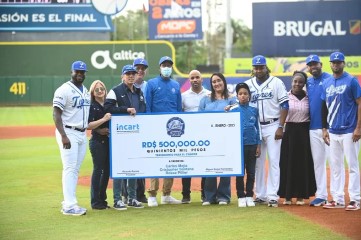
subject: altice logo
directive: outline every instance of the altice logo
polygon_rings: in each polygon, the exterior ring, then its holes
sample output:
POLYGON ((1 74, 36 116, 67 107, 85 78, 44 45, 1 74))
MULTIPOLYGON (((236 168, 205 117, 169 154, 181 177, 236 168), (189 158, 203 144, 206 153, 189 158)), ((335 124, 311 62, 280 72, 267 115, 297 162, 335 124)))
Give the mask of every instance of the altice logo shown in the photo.
POLYGON ((139 129, 140 130, 139 124, 116 124, 116 129, 117 133, 139 133, 139 129))

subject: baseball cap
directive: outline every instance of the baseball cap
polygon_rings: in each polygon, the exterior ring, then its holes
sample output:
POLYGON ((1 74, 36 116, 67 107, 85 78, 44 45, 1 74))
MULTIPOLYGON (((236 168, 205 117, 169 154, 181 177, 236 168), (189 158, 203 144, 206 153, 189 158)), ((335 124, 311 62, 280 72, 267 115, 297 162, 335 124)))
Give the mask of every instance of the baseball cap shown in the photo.
POLYGON ((337 61, 343 61, 344 63, 345 58, 344 54, 340 52, 335 52, 331 54, 330 57, 330 62, 337 61))
POLYGON ((72 69, 72 71, 75 70, 82 70, 87 71, 87 67, 85 63, 82 61, 76 61, 72 63, 71 71, 72 69))
POLYGON ((265 57, 261 55, 256 55, 258 56, 253 57, 252 61, 252 65, 254 66, 261 65, 266 65, 266 59, 265 57))
POLYGON ((132 66, 134 65, 125 65, 122 69, 122 74, 125 74, 129 72, 133 72, 137 73, 136 69, 132 66))
POLYGON ((162 56, 164 57, 161 57, 159 61, 159 65, 160 65, 166 61, 171 62, 169 63, 173 64, 173 62, 172 58, 171 58, 167 56, 162 56))
POLYGON ((136 58, 135 60, 134 58, 133 64, 134 68, 136 65, 143 65, 147 68, 148 68, 148 64, 146 60, 142 58, 136 58))
POLYGON ((307 65, 312 62, 316 62, 319 63, 321 62, 319 57, 316 55, 309 55, 306 59, 306 65, 307 65))

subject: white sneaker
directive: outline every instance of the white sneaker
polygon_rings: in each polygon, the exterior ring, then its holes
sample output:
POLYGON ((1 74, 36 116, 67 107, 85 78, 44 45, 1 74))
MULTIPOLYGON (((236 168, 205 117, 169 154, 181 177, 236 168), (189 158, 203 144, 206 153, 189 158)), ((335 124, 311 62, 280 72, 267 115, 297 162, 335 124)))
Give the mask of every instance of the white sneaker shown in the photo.
POLYGON ((206 201, 205 200, 202 204, 202 206, 209 206, 210 204, 210 202, 206 201))
POLYGON ((238 198, 238 207, 247 207, 246 200, 246 198, 238 198))
POLYGON ((182 203, 181 200, 178 200, 173 197, 169 195, 167 196, 162 196, 161 199, 161 204, 180 204, 182 203))
POLYGON ((148 207, 157 207, 158 205, 156 197, 148 197, 148 207))
POLYGON ((252 197, 246 197, 246 203, 248 207, 255 207, 255 205, 254 201, 252 197))

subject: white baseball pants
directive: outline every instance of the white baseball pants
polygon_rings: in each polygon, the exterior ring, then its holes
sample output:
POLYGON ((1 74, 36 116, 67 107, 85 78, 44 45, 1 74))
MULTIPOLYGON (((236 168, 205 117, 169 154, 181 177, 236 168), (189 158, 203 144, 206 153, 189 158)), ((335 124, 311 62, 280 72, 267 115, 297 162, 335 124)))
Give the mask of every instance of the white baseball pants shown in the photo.
MULTIPOLYGON (((317 189, 316 194, 316 198, 328 199, 327 186, 327 180, 326 161, 329 157, 329 153, 330 149, 328 145, 324 142, 322 133, 322 129, 317 129, 315 130, 310 130, 310 138, 311 150, 313 159, 315 176, 316 183, 317 189)), ((340 183, 343 187, 345 183, 345 173, 344 164, 342 164, 341 169, 341 178, 340 183)), ((332 188, 336 185, 332 184, 333 178, 330 178, 331 183, 330 184, 330 188, 331 196, 335 195, 335 189, 332 188)))
POLYGON ((275 140, 275 133, 278 127, 279 123, 278 121, 267 125, 261 125, 262 140, 261 149, 261 153, 260 157, 256 160, 255 189, 255 193, 256 197, 266 201, 273 200, 278 201, 279 197, 277 193, 279 188, 280 174, 280 170, 279 166, 281 146, 282 140, 275 140), (268 171, 267 182, 266 179, 266 157, 268 153, 268 171))
POLYGON ((352 137, 353 133, 343 134, 334 134, 330 133, 330 158, 331 180, 332 178, 331 185, 332 189, 335 191, 332 195, 334 201, 343 204, 345 203, 344 194, 344 180, 342 183, 342 173, 344 162, 344 158, 345 156, 348 165, 349 177, 348 189, 350 201, 360 202, 360 171, 359 166, 358 157, 360 146, 360 142, 353 142, 352 137))
POLYGON ((60 150, 63 168, 62 173, 62 181, 63 195, 64 199, 62 203, 64 209, 69 209, 77 205, 76 193, 76 189, 78 180, 78 176, 80 168, 85 156, 87 147, 87 141, 86 132, 80 132, 75 130, 69 129, 64 129, 71 143, 71 149, 63 149, 63 145, 62 141, 61 136, 56 129, 56 139, 60 150))

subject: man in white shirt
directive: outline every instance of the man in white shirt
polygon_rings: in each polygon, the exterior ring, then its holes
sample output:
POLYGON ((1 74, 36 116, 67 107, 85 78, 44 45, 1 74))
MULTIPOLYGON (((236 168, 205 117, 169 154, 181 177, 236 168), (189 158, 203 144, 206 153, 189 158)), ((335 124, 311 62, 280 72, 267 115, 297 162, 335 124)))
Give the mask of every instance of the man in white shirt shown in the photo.
MULTIPOLYGON (((199 104, 201 99, 205 96, 211 93, 210 91, 206 89, 202 86, 203 80, 201 74, 198 70, 192 70, 189 74, 189 80, 192 87, 186 91, 182 95, 182 108, 184 112, 194 112, 198 111, 199 104)), ((182 178, 182 193, 183 197, 182 199, 182 203, 186 204, 191 202, 190 192, 191 182, 191 178, 182 178)), ((204 178, 202 178, 201 185, 201 193, 202 201, 204 198, 204 193, 203 189, 204 185, 204 178)))

